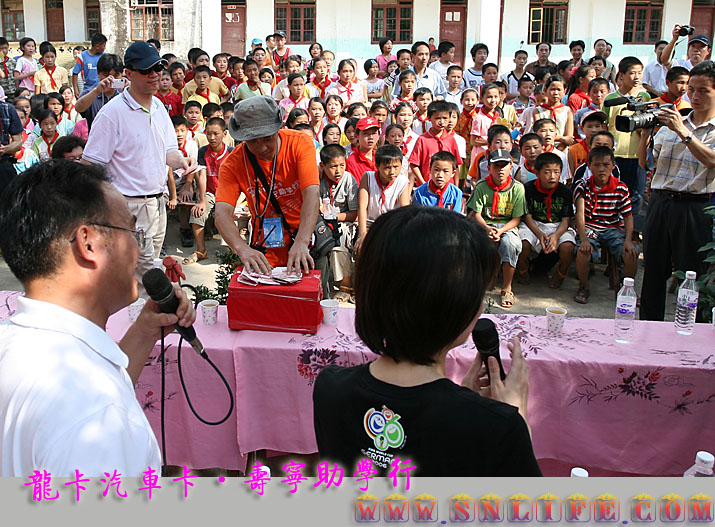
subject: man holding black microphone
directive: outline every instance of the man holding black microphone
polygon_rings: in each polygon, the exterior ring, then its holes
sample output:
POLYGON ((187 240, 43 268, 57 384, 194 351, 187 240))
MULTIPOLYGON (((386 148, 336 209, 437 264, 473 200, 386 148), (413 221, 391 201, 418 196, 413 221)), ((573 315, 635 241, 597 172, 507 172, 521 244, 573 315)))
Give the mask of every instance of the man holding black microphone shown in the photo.
POLYGON ((693 110, 685 119, 674 109, 661 109, 657 117, 664 125, 654 138, 655 171, 651 183, 652 193, 645 222, 645 269, 641 293, 640 319, 645 320, 663 320, 665 311, 666 283, 673 270, 695 270, 700 276, 707 268, 703 253, 698 253, 698 249, 712 240, 712 220, 703 210, 708 206, 709 195, 715 191, 715 63, 706 60, 691 69, 688 93, 693 110))

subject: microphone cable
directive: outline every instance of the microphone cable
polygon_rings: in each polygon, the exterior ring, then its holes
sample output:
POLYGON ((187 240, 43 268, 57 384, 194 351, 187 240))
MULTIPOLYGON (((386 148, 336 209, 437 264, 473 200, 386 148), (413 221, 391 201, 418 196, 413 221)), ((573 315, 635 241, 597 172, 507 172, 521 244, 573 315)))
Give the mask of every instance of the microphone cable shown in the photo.
MULTIPOLYGON (((192 404, 184 379, 183 374, 181 358, 182 344, 185 340, 180 336, 177 352, 177 362, 178 370, 181 386, 187 402, 192 412, 197 419, 204 424, 211 426, 218 426, 224 423, 230 416, 234 409, 234 395, 228 382, 223 374, 213 362, 205 351, 201 355, 217 373, 228 391, 230 404, 229 409, 225 416, 221 419, 217 421, 209 421, 201 417, 192 404)), ((165 354, 166 350, 165 343, 165 330, 163 326, 161 329, 161 350, 160 354, 161 368, 161 394, 160 417, 160 426, 162 445, 162 475, 166 475, 167 464, 166 459, 165 416, 165 405, 166 365, 165 354)), ((194 303, 194 308, 196 311, 198 304, 198 295, 195 287, 189 284, 183 284, 179 281, 180 287, 189 289, 193 292, 196 299, 194 303)))

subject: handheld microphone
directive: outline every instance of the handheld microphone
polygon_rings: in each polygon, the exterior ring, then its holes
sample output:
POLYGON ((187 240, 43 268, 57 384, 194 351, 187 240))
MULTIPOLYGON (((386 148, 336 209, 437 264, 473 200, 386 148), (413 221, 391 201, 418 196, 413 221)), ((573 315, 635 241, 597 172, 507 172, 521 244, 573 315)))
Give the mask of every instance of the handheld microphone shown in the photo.
POLYGON ((609 107, 623 105, 628 103, 632 100, 626 97, 617 97, 615 98, 609 99, 604 101, 604 107, 609 107))
MULTIPOLYGON (((160 269, 154 268, 146 272, 142 278, 142 282, 148 294, 159 306, 162 312, 166 313, 175 314, 179 305, 180 301, 176 295, 171 283, 167 276, 160 269)), ((197 337, 193 326, 185 327, 181 326, 177 323, 175 327, 177 331, 192 347, 196 352, 203 356, 205 352, 203 345, 197 337)))
POLYGON ((491 381, 488 363, 488 358, 494 355, 499 365, 500 375, 501 381, 505 380, 506 376, 502 364, 499 351, 500 347, 499 336, 494 323, 489 319, 480 318, 476 323, 472 333, 472 338, 477 349, 482 358, 487 370, 487 375, 491 381))

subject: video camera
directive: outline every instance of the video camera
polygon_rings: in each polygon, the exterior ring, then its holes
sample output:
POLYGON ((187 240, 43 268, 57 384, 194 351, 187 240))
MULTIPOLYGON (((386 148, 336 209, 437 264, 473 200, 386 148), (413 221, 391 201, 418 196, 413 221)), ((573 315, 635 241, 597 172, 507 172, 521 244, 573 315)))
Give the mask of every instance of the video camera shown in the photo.
POLYGON ((627 109, 636 113, 632 115, 617 115, 615 125, 617 130, 621 132, 630 133, 638 129, 645 129, 652 128, 659 124, 657 117, 657 113, 662 109, 666 108, 675 109, 674 104, 661 104, 655 101, 640 101, 632 97, 619 97, 605 101, 604 106, 619 106, 625 104, 627 109))

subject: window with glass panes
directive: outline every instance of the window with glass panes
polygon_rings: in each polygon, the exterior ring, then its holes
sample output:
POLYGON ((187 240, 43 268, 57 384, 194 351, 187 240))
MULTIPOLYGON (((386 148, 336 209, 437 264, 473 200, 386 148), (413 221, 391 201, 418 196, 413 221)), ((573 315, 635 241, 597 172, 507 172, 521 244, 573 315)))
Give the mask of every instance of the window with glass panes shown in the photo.
POLYGON ((282 31, 286 33, 288 44, 307 43, 311 43, 315 41, 315 16, 316 12, 314 0, 308 1, 299 1, 275 0, 275 19, 276 31, 282 31))
POLYGON ((174 23, 173 0, 131 0, 131 39, 136 41, 154 38, 159 40, 174 41, 174 23))
POLYGON ((664 4, 663 0, 655 1, 627 1, 625 13, 623 39, 624 44, 653 44, 661 39, 661 28, 663 9, 664 4))
POLYGON ((17 41, 25 37, 24 15, 23 11, 4 11, 2 14, 3 36, 10 41, 17 41))
POLYGON ((412 43, 412 16, 413 8, 412 1, 398 0, 373 0, 372 13, 372 43, 378 43, 381 38, 390 38, 394 44, 407 44, 412 43))
POLYGON ((537 44, 540 42, 547 42, 553 44, 567 44, 567 27, 568 1, 560 0, 553 0, 535 1, 530 1, 529 26, 529 44, 537 44))

